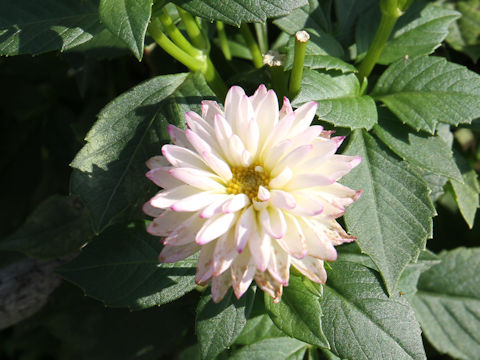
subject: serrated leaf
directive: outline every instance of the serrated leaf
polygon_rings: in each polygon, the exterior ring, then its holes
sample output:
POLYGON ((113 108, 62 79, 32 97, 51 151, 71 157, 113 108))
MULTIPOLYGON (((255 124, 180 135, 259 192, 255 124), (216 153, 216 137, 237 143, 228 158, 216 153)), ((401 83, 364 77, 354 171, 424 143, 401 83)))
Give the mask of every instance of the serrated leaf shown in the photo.
MULTIPOLYGON (((415 1, 409 8, 405 14, 400 17, 392 32, 390 39, 385 46, 377 62, 385 65, 404 58, 406 54, 410 57, 422 55, 427 55, 433 52, 442 42, 446 38, 450 24, 460 17, 460 13, 435 4, 429 3, 422 1, 415 1)), ((366 52, 373 40, 373 36, 380 22, 380 11, 379 7, 373 7, 366 16, 361 17, 357 25, 356 36, 359 53, 366 52)))
POLYGON ((357 243, 362 251, 370 256, 379 269, 384 280, 389 294, 393 294, 400 276, 408 263, 415 262, 420 252, 425 248, 426 240, 432 236, 432 218, 435 214, 435 210, 428 195, 428 189, 425 183, 401 161, 397 159, 383 146, 365 131, 358 130, 353 132, 345 154, 350 155, 361 155, 362 163, 342 179, 342 183, 354 189, 362 189, 362 197, 347 209, 345 220, 348 230, 357 237, 357 243))
POLYGON ((328 31, 330 27, 329 19, 317 0, 309 0, 307 5, 292 11, 287 15, 274 20, 273 23, 286 33, 293 35, 298 31, 306 28, 310 28, 319 31, 328 31))
POLYGON ((418 167, 423 170, 461 182, 463 181, 462 176, 453 158, 453 154, 449 145, 440 136, 431 136, 425 133, 414 133, 408 128, 404 126, 389 112, 384 109, 379 109, 379 114, 378 125, 374 125, 374 132, 380 139, 385 144, 397 155, 404 160, 418 167))
POLYGON ((480 56, 480 44, 479 40, 480 32, 480 7, 479 9, 480 2, 477 0, 469 0, 465 1, 459 1, 455 2, 455 9, 463 15, 459 20, 451 25, 449 34, 446 39, 447 43, 455 49, 468 55, 475 64, 480 56))
POLYGON ((468 360, 480 359, 480 286, 480 248, 460 248, 440 254, 442 262, 422 274, 419 280, 417 293, 413 299, 412 303, 425 335, 438 351, 449 354, 456 358, 468 360))
POLYGON ((72 163, 74 170, 71 180, 71 192, 80 195, 91 214, 94 229, 98 234, 111 223, 119 220, 129 211, 139 210, 144 202, 155 192, 155 186, 145 179, 144 174, 148 170, 144 164, 151 156, 160 154, 161 144, 169 140, 167 125, 171 122, 183 128, 185 111, 198 109, 198 104, 205 98, 214 95, 201 75, 176 74, 156 77, 141 84, 120 96, 109 104, 100 112, 98 120, 86 137, 87 143, 77 155, 72 163))
POLYGON ((0 241, 0 250, 13 251, 17 251, 38 259, 51 259, 64 256, 79 250, 93 235, 88 214, 82 204, 77 200, 63 196, 58 195, 54 195, 40 204, 27 219, 23 225, 15 233, 0 241))
POLYGON ((89 40, 103 29, 98 17, 98 0, 44 0, 40 2, 36 0, 20 0, 16 1, 6 0, 0 0, 0 9, 2 9, 0 16, 0 55, 38 54, 54 50, 64 51, 79 45, 89 40))
POLYGON ((385 359, 426 359, 423 347, 420 328, 415 318, 413 310, 405 298, 398 294, 388 297, 385 293, 380 279, 375 271, 355 263, 338 261, 330 264, 333 270, 328 271, 328 279, 324 289, 324 295, 322 301, 322 308, 324 312, 322 326, 333 353, 342 358, 361 360, 366 359, 378 360, 385 359))
MULTIPOLYGON (((304 66, 313 69, 339 70, 344 73, 355 72, 358 70, 352 65, 347 63, 341 59, 344 55, 343 47, 331 36, 323 32, 314 31, 310 29, 306 29, 310 36, 310 39, 307 43, 304 62, 304 66)), ((291 37, 287 46, 287 54, 285 60, 285 69, 290 70, 293 65, 295 42, 295 38, 291 37)))
POLYGON ((158 255, 161 250, 160 239, 146 233, 145 227, 140 225, 129 227, 122 225, 117 225, 109 228, 85 247, 77 258, 57 269, 61 276, 76 284, 84 290, 86 294, 102 301, 108 306, 115 307, 128 307, 132 309, 142 309, 170 302, 182 296, 195 288, 194 278, 196 265, 196 261, 193 257, 174 263, 158 263, 158 255))
POLYGON ((282 300, 276 304, 272 301, 274 300, 265 293, 265 306, 268 313, 275 325, 286 334, 297 339, 316 346, 328 348, 328 343, 322 331, 322 309, 320 303, 319 298, 307 289, 302 281, 302 277, 296 276, 290 276, 289 286, 284 288, 284 292, 282 296, 282 300))
POLYGON ((224 350, 232 345, 243 330, 252 309, 255 297, 255 289, 251 287, 240 299, 236 299, 231 288, 227 293, 222 301, 218 304, 214 303, 210 294, 205 293, 200 301, 197 309, 196 322, 196 331, 200 347, 200 351, 202 359, 213 359, 224 350))
POLYGON ((141 60, 143 55, 144 43, 147 27, 150 20, 152 9, 152 0, 100 0, 99 12, 100 18, 107 28, 115 35, 126 43, 137 59, 141 60))
POLYGON ((370 129, 377 121, 377 112, 374 100, 369 96, 360 94, 360 84, 355 74, 336 74, 322 73, 305 68, 302 81, 301 90, 294 100, 292 104, 297 105, 305 103, 309 101, 316 101, 318 104, 317 114, 320 119, 341 127, 348 127, 353 129, 360 128, 370 129))
POLYGON ((480 189, 476 172, 461 155, 460 153, 456 152, 455 154, 455 158, 458 164, 462 174, 462 182, 451 179, 450 182, 452 193, 457 203, 459 209, 463 217, 467 223, 470 229, 473 227, 476 213, 479 206, 479 199, 480 189))
POLYGON ((377 100, 381 101, 403 122, 418 130, 424 130, 433 134, 438 122, 456 125, 463 123, 469 123, 474 119, 480 116, 480 76, 462 66, 448 62, 444 58, 421 56, 406 61, 400 60, 389 67, 380 77, 371 95, 377 100))
POLYGON ((254 2, 247 0, 225 0, 221 1, 213 0, 174 0, 173 2, 192 14, 206 19, 210 21, 216 20, 238 26, 243 22, 265 22, 267 18, 279 16, 288 14, 294 9, 304 6, 309 2, 306 0, 258 0, 254 2))
POLYGON ((360 1, 354 0, 334 0, 334 8, 337 21, 336 32, 335 34, 337 39, 347 48, 354 42, 354 29, 358 20, 368 12, 368 9, 374 6, 378 8, 378 0, 364 0, 360 1))
POLYGON ((232 360, 273 360, 271 359, 280 360, 301 360, 307 348, 307 344, 292 338, 286 337, 280 337, 278 338, 266 339, 244 347, 234 353, 229 359, 232 360))

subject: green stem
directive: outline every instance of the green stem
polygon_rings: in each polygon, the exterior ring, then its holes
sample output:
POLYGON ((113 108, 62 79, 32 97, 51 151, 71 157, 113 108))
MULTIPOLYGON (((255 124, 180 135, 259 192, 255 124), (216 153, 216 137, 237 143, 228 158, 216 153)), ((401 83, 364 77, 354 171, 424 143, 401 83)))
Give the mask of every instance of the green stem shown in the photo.
POLYGON ((295 36, 294 57, 293 66, 290 77, 289 90, 289 96, 291 99, 298 94, 300 90, 304 64, 307 43, 309 39, 309 34, 305 31, 298 31, 295 36))
POLYGON ((268 49, 268 43, 267 28, 265 23, 254 23, 254 25, 260 50, 263 54, 267 53, 268 49))
POLYGON ((226 60, 230 61, 232 58, 229 45, 228 42, 223 22, 217 21, 216 26, 219 38, 220 46, 226 60))
POLYGON ((177 6, 177 10, 185 26, 186 31, 192 42, 197 48, 202 49, 208 49, 208 44, 195 18, 191 14, 177 6))
POLYGON ((204 73, 205 78, 207 82, 219 99, 224 100, 227 93, 227 89, 224 82, 218 73, 216 69, 211 61, 209 57, 207 57, 207 65, 206 70, 204 73))
POLYGON ((254 65, 257 68, 261 68, 263 65, 263 57, 258 45, 255 40, 250 30, 250 29, 246 23, 242 23, 240 27, 240 31, 246 42, 252 56, 254 65))
POLYGON ((193 57, 185 51, 181 49, 168 38, 163 32, 160 23, 159 19, 152 19, 148 27, 148 31, 157 44, 170 55, 177 60, 193 71, 200 71, 204 72, 206 68, 205 62, 199 59, 193 57))
POLYGON ((159 20, 169 36, 173 41, 176 45, 189 54, 194 57, 199 57, 203 56, 202 51, 192 46, 189 42, 178 29, 173 22, 173 21, 165 7, 164 7, 161 12, 159 16, 159 20))
POLYGON ((395 14, 392 12, 382 12, 381 21, 374 38, 373 42, 370 47, 365 57, 359 66, 357 76, 361 83, 363 79, 369 76, 378 60, 385 45, 388 40, 398 18, 399 18, 400 14, 395 14))

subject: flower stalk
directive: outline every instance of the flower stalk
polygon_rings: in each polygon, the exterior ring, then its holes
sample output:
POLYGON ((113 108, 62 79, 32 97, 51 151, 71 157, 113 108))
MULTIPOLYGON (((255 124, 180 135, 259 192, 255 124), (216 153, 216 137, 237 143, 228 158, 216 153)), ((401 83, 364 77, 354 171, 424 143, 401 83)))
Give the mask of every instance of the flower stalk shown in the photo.
POLYGON ((307 43, 310 37, 306 31, 298 31, 295 36, 294 58, 292 71, 291 71, 289 87, 289 97, 292 98, 296 96, 300 90, 304 64, 307 43))
POLYGON ((268 49, 268 36, 266 23, 254 23, 254 26, 257 37, 258 44, 261 52, 263 54, 267 53, 268 49))
POLYGON ((380 4, 381 14, 381 21, 376 33, 373 41, 364 59, 359 66, 357 76, 361 83, 362 81, 370 75, 382 52, 385 45, 388 40, 393 29, 398 19, 408 8, 413 1, 414 0, 381 0, 380 4))
POLYGON ((217 20, 216 24, 216 28, 218 33, 220 45, 220 47, 224 56, 226 60, 230 61, 232 58, 229 45, 228 43, 226 34, 223 22, 217 20))
POLYGON ((253 36, 252 31, 251 33, 250 29, 246 23, 242 23, 240 27, 240 29, 241 33, 245 40, 252 56, 254 65, 257 68, 261 68, 263 65, 263 57, 259 47, 253 36))
POLYGON ((208 42, 202 32, 200 27, 197 22, 195 18, 189 13, 177 6, 177 10, 185 26, 186 31, 194 46, 198 48, 204 50, 208 50, 209 46, 208 42))

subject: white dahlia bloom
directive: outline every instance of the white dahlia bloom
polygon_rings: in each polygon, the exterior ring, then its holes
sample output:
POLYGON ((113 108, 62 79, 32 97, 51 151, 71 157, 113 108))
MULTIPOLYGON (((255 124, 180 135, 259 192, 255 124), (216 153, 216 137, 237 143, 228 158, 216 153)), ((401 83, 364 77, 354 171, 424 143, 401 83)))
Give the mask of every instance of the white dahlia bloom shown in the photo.
POLYGON ((333 137, 319 125, 310 126, 318 105, 312 101, 294 111, 286 97, 280 110, 275 92, 261 85, 252 97, 248 97, 240 87, 232 86, 227 95, 224 110, 214 101, 202 101, 202 117, 193 112, 186 113, 186 131, 170 125, 169 132, 174 145, 163 145, 162 150, 163 156, 156 156, 147 161, 147 177, 163 189, 144 205, 144 212, 154 218, 148 227, 148 233, 164 237, 164 247, 159 256, 160 262, 176 262, 200 251, 195 281, 199 284, 211 283, 213 300, 219 303, 231 285, 239 299, 253 281, 277 301, 281 298, 283 286, 288 286, 290 265, 314 282, 325 283, 327 275, 324 269, 324 261, 334 261, 337 256, 334 246, 355 240, 334 220, 344 214, 345 207, 357 199, 360 193, 338 183, 339 179, 360 163, 361 157, 334 154, 345 137, 333 137))

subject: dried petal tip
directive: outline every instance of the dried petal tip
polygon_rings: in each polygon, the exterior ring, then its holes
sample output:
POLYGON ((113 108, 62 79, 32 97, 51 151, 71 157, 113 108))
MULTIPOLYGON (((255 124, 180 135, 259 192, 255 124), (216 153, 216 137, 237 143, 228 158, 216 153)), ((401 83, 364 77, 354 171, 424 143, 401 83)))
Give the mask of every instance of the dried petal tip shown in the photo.
MULTIPOLYGON (((324 131, 319 125, 311 126, 318 106, 316 102, 306 103, 294 111, 288 99, 284 97, 282 109, 278 109, 278 99, 274 92, 262 85, 249 98, 241 87, 235 86, 228 91, 224 108, 212 101, 203 101, 201 106, 202 114, 186 112, 187 131, 171 125, 167 128, 174 145, 165 145, 162 149, 163 156, 155 156, 147 161, 149 171, 146 176, 162 189, 143 207, 144 213, 155 218, 146 229, 150 234, 164 238, 164 246, 159 256, 160 262, 176 262, 199 252, 195 282, 202 285, 211 283, 212 301, 220 302, 231 286, 238 299, 245 293, 254 279, 257 285, 277 302, 281 299, 283 287, 288 285, 291 265, 314 282, 325 283, 327 275, 324 268, 324 261, 334 261, 338 255, 334 246, 353 241, 355 237, 346 233, 335 219, 342 215, 347 207, 361 195, 361 190, 356 191, 336 182, 361 162, 361 157, 334 154, 345 137, 332 137, 333 131, 324 131)), ((296 38, 307 39, 308 34, 299 31, 296 38)))

